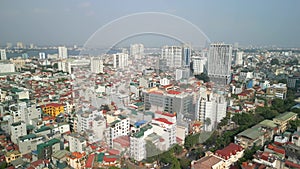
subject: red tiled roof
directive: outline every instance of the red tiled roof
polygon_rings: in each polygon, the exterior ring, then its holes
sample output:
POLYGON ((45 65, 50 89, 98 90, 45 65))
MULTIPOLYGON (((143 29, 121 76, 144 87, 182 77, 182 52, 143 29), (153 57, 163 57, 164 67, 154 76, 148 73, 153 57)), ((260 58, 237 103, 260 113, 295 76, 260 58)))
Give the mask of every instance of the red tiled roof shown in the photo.
POLYGON ((34 162, 31 163, 31 166, 37 167, 38 166, 42 164, 43 164, 43 160, 39 159, 41 160, 38 160, 34 162))
POLYGON ((120 151, 115 149, 110 149, 106 151, 111 155, 119 155, 120 153, 120 151))
POLYGON ((181 92, 173 90, 168 90, 167 93, 170 94, 176 95, 181 94, 181 92))
POLYGON ((91 156, 90 154, 86 162, 86 168, 92 168, 93 166, 94 161, 95 157, 95 154, 91 154, 91 156))
POLYGON ((300 169, 300 165, 292 162, 293 161, 286 160, 285 163, 288 167, 289 166, 300 169))
POLYGON ((118 159, 116 158, 110 158, 106 156, 104 156, 103 159, 103 161, 108 162, 114 162, 118 159))
POLYGON ((154 112, 158 114, 159 114, 170 117, 175 117, 176 115, 171 113, 159 111, 154 112))
POLYGON ((234 155, 238 152, 243 150, 244 149, 240 146, 236 144, 232 143, 229 144, 229 145, 221 150, 217 150, 216 153, 216 155, 227 160, 228 159, 229 159, 231 155, 234 155))
POLYGON ((165 124, 172 125, 173 123, 164 118, 155 118, 154 120, 165 123, 165 124))
POLYGON ((64 105, 57 103, 48 103, 50 104, 42 105, 41 106, 42 108, 47 107, 59 107, 64 105))

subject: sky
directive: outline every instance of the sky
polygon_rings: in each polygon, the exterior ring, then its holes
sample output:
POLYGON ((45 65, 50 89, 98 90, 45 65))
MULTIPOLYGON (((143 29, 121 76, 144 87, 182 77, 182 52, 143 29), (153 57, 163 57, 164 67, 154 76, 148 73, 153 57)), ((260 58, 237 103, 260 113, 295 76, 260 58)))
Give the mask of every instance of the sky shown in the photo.
MULTIPOLYGON (((23 42, 26 44, 33 43, 37 45, 83 45, 93 33, 106 24, 120 17, 140 12, 163 12, 181 17, 191 22, 204 32, 212 42, 218 42, 233 43, 237 42, 241 45, 269 46, 274 45, 282 47, 300 47, 300 0, 294 0, 208 0, 113 0, 67 0, 51 0, 47 1, 33 0, 21 1, 23 0, 0 0, 0 45, 2 46, 9 42, 14 44, 19 41, 23 42)), ((151 20, 148 25, 151 26, 151 20)))

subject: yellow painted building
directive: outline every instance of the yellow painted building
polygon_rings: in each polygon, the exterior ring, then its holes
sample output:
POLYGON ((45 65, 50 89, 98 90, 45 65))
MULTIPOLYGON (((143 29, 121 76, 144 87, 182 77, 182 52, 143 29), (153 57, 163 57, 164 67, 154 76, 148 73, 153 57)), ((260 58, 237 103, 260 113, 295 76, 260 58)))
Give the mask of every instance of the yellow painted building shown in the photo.
POLYGON ((9 164, 13 161, 20 157, 22 157, 22 155, 19 151, 15 150, 16 151, 8 152, 6 153, 5 156, 6 163, 9 164))
POLYGON ((49 103, 51 104, 42 105, 41 107, 43 112, 51 116, 54 116, 55 117, 62 113, 64 113, 64 105, 57 103, 49 103))

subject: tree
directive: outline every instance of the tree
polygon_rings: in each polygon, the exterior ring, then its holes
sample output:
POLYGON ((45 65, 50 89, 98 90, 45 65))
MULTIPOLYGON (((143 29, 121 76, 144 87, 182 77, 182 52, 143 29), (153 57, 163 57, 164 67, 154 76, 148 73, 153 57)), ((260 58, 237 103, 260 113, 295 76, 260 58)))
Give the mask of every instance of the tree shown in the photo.
POLYGON ((209 77, 204 73, 199 74, 201 75, 195 75, 195 77, 199 80, 203 80, 204 82, 205 83, 210 81, 209 77))
POLYGON ((189 159, 185 158, 181 158, 180 160, 179 158, 180 168, 185 169, 186 169, 190 167, 191 161, 189 159))
POLYGON ((183 150, 182 146, 181 146, 177 144, 173 147, 173 149, 175 154, 178 155, 182 153, 183 151, 183 150))
POLYGON ((194 146, 195 144, 199 143, 199 138, 200 134, 198 132, 197 134, 191 135, 189 135, 185 138, 184 147, 188 150, 194 146))
POLYGON ((270 65, 279 65, 279 60, 277 58, 273 58, 270 63, 272 64, 270 65))
POLYGON ((299 120, 294 120, 289 122, 290 130, 295 131, 297 131, 297 127, 300 127, 300 120, 298 119, 299 120))
POLYGON ((210 118, 206 118, 205 121, 204 121, 206 126, 208 127, 211 123, 211 119, 210 118))

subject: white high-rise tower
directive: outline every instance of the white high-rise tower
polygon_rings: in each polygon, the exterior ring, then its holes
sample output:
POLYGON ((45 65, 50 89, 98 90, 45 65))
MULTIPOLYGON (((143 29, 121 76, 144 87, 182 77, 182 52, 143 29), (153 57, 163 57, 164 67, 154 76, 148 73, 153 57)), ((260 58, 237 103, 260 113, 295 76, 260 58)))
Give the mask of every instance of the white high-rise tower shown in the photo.
POLYGON ((141 59, 142 57, 143 55, 144 57, 144 45, 142 44, 134 44, 130 45, 130 56, 136 59, 141 59))
POLYGON ((113 54, 113 67, 116 68, 124 68, 128 66, 128 54, 124 53, 115 53, 117 54, 113 54))
POLYGON ((4 49, 0 49, 0 60, 7 60, 6 54, 6 50, 4 49))
POLYGON ((104 70, 103 65, 103 61, 99 58, 91 58, 91 72, 96 73, 103 73, 103 68, 104 70))
POLYGON ((67 48, 63 46, 59 46, 61 47, 58 47, 58 58, 63 59, 68 57, 68 55, 67 48))
POLYGON ((208 64, 208 75, 210 79, 210 81, 214 82, 217 85, 226 85, 230 83, 231 75, 231 70, 232 50, 232 45, 228 44, 220 43, 214 43, 216 44, 211 44, 209 49, 208 64))

